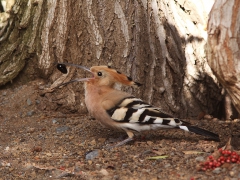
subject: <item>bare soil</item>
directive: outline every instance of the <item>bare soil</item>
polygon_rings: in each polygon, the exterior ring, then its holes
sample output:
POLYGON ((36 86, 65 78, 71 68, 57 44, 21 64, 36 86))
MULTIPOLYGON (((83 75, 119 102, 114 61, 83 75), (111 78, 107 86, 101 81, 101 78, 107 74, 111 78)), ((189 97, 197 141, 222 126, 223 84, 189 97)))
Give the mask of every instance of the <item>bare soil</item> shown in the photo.
POLYGON ((39 96, 39 89, 34 82, 14 88, 6 88, 0 90, 0 180, 21 179, 55 179, 59 178, 66 179, 136 179, 146 179, 150 180, 165 179, 213 179, 236 180, 240 179, 240 164, 227 164, 216 171, 199 171, 199 165, 201 161, 205 161, 210 154, 219 147, 224 146, 231 134, 235 135, 233 143, 235 150, 239 150, 240 138, 239 140, 240 128, 240 123, 221 121, 217 119, 199 120, 191 120, 192 123, 221 135, 221 142, 215 142, 198 135, 177 130, 166 130, 151 132, 146 132, 137 137, 136 140, 120 147, 109 149, 105 148, 112 145, 125 138, 125 133, 112 130, 102 127, 96 120, 92 120, 87 114, 81 114, 77 113, 67 114, 56 110, 46 111, 46 106, 51 106, 51 101, 47 102, 45 97, 39 96), (152 160, 148 158, 165 155, 168 157, 152 160))

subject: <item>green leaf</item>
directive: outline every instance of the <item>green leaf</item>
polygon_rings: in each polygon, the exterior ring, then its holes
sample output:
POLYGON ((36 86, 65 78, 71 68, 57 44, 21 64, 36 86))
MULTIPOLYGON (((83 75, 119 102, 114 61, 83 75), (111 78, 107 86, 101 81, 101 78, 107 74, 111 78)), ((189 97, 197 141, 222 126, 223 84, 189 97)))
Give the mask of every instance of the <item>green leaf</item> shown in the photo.
POLYGON ((151 160, 164 159, 168 157, 169 156, 155 156, 153 157, 148 157, 147 159, 151 160))

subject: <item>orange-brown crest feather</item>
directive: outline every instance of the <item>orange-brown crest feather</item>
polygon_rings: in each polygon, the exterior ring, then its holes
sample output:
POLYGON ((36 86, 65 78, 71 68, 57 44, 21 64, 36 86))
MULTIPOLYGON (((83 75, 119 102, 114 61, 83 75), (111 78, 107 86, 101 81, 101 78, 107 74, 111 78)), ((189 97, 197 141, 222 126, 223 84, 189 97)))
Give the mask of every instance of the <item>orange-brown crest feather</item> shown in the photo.
POLYGON ((107 66, 93 66, 91 69, 91 71, 97 72, 98 71, 105 71, 108 75, 109 81, 114 81, 113 83, 117 82, 122 84, 125 85, 130 86, 137 85, 135 86, 139 86, 142 84, 132 81, 132 78, 129 77, 124 74, 123 74, 118 71, 107 66))

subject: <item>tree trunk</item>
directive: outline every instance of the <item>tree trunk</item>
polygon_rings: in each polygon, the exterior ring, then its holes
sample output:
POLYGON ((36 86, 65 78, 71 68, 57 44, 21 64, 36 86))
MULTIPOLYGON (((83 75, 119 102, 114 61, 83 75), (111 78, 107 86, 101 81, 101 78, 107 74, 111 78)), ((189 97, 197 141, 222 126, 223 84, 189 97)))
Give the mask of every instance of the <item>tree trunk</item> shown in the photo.
POLYGON ((211 11, 209 20, 208 25, 208 36, 209 34, 208 43, 208 62, 214 73, 217 77, 219 81, 227 91, 231 98, 233 103, 240 114, 240 48, 239 50, 240 44, 240 0, 218 0, 214 5, 211 11))
MULTIPOLYGON (((90 67, 94 65, 109 65, 131 76, 136 81, 140 82, 144 85, 138 89, 124 88, 130 92, 146 101, 155 105, 176 116, 185 117, 196 117, 200 113, 218 113, 219 102, 221 101, 221 90, 218 86, 216 79, 207 63, 204 48, 206 41, 207 33, 204 29, 207 18, 207 5, 211 6, 208 0, 195 1, 147 0, 120 1, 94 0, 75 1, 67 0, 43 0, 35 1, 17 0, 11 10, 7 25, 2 28, 0 36, 0 86, 10 81, 26 66, 18 78, 19 82, 26 82, 39 77, 43 78, 53 87, 74 77, 85 77, 85 72, 71 68, 67 75, 63 75, 56 69, 55 62, 69 62, 90 67)), ((83 87, 81 83, 75 83, 46 94, 44 102, 50 101, 53 103, 44 103, 42 109, 57 109, 65 112, 72 111, 85 112, 83 87)))

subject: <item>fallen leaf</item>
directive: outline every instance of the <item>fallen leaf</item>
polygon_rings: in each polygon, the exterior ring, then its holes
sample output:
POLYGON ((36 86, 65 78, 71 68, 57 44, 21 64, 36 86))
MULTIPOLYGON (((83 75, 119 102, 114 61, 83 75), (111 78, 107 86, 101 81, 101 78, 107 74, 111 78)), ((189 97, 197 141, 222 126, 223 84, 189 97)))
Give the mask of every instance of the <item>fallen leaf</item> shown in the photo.
POLYGON ((228 141, 224 147, 221 149, 228 150, 233 150, 232 146, 231 145, 231 136, 228 141))
POLYGON ((160 156, 165 155, 163 154, 167 154, 166 153, 162 151, 152 150, 152 152, 160 156))
POLYGON ((189 150, 191 151, 181 151, 185 154, 189 154, 187 155, 194 154, 201 154, 205 152, 195 151, 189 150))
POLYGON ((148 157, 147 159, 151 160, 164 159, 168 157, 169 156, 155 156, 153 157, 148 157))

